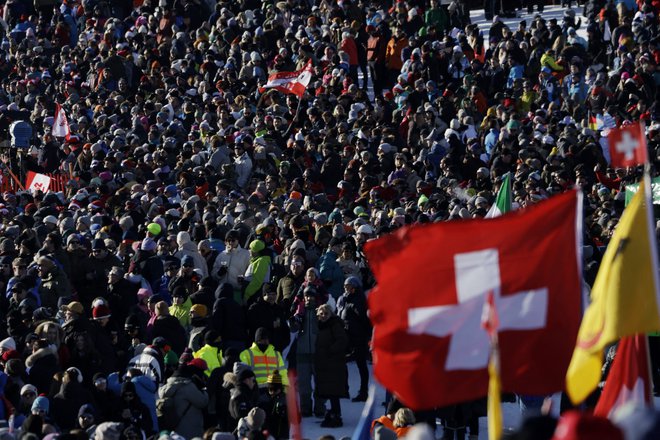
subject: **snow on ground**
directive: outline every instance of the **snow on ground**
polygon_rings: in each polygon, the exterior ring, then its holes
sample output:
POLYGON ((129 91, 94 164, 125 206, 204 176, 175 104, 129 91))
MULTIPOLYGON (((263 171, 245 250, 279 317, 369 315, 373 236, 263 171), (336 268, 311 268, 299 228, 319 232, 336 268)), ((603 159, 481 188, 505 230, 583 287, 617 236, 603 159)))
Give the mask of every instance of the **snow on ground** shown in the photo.
MULTIPOLYGON (((303 438, 314 440, 325 434, 331 434, 337 439, 344 437, 351 437, 360 419, 365 403, 352 403, 349 398, 341 400, 344 427, 331 429, 319 427, 322 419, 312 417, 303 419, 302 428, 302 434, 303 438)), ((520 424, 521 418, 519 407, 517 403, 502 403, 504 429, 515 429, 520 424)), ((473 23, 478 23, 479 29, 483 32, 485 40, 488 41, 488 32, 492 21, 485 21, 483 10, 473 10, 470 15, 473 23)), ((526 20, 528 28, 536 13, 527 14, 526 7, 517 18, 501 18, 513 31, 517 28, 521 20, 526 20)), ((355 363, 350 363, 348 367, 349 371, 349 387, 351 397, 357 394, 359 386, 359 376, 355 363)), ((547 20, 555 17, 560 24, 565 9, 559 6, 546 6, 542 15, 547 20)), ((384 414, 385 409, 381 404, 385 399, 385 390, 379 386, 376 392, 376 404, 375 417, 379 417, 384 414)), ((487 439, 487 418, 480 418, 480 430, 479 439, 487 439)), ((586 20, 582 17, 583 24, 577 31, 579 35, 586 38, 586 20)), ((553 409, 558 412, 559 404, 558 396, 553 397, 553 409)), ((583 8, 574 8, 577 17, 581 17, 583 8)), ((440 438, 442 434, 442 428, 438 427, 435 438, 440 438)))
MULTIPOLYGON (((525 6, 519 13, 519 17, 515 18, 501 18, 501 21, 507 25, 511 30, 515 31, 522 20, 526 20, 528 30, 537 12, 536 7, 532 14, 528 14, 525 6)), ((470 11, 470 16, 472 23, 477 23, 479 28, 483 33, 485 42, 488 43, 488 34, 492 21, 485 19, 483 8, 480 10, 474 10, 470 11)), ((541 16, 547 21, 555 17, 561 26, 564 11, 568 9, 560 6, 546 6, 541 16)), ((587 21, 586 17, 582 17, 582 7, 574 7, 576 18, 581 20, 582 24, 577 30, 578 35, 587 39, 586 27, 587 21)))

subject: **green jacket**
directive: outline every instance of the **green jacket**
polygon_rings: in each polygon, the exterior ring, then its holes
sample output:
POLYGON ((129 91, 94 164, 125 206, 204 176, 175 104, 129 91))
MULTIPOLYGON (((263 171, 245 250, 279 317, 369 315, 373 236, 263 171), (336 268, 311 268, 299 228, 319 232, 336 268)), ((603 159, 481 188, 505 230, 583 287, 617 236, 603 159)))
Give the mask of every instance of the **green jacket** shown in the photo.
POLYGON ((425 23, 427 27, 435 26, 438 34, 442 34, 447 27, 448 23, 448 18, 446 12, 441 8, 437 8, 433 9, 430 9, 426 11, 424 18, 425 23))
POLYGON ((263 283, 269 281, 270 277, 270 272, 271 260, 270 256, 262 255, 252 259, 246 273, 246 279, 249 279, 249 283, 245 290, 245 301, 261 290, 263 283))
POLYGON ((169 313, 178 319, 182 327, 187 330, 190 326, 190 310, 193 304, 189 296, 185 302, 179 305, 174 304, 169 307, 169 313))

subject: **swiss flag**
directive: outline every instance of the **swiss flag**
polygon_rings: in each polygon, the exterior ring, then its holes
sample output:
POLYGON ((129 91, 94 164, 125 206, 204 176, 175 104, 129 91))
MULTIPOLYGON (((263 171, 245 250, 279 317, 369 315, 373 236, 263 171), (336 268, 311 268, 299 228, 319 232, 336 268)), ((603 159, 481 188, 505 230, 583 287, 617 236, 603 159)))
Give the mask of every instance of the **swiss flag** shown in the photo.
POLYGON ((489 343, 487 331, 481 326, 482 311, 488 294, 492 291, 498 318, 498 332, 503 390, 540 396, 562 390, 577 335, 580 319, 581 285, 580 252, 581 196, 574 190, 552 198, 536 206, 492 219, 459 221, 404 228, 367 244, 365 250, 378 284, 368 296, 370 316, 374 325, 374 361, 376 378, 388 389, 394 392, 406 405, 416 409, 425 409, 453 404, 479 398, 487 394, 489 343))
POLYGON ((629 402, 634 402, 640 406, 648 406, 651 402, 651 378, 650 380, 648 349, 646 335, 639 335, 625 337, 620 340, 613 363, 597 405, 593 413, 598 416, 608 417, 617 409, 629 402))
POLYGON ((644 127, 641 122, 637 122, 610 129, 608 136, 608 141, 611 160, 611 166, 615 168, 624 168, 644 164, 648 161, 647 154, 647 148, 644 127))

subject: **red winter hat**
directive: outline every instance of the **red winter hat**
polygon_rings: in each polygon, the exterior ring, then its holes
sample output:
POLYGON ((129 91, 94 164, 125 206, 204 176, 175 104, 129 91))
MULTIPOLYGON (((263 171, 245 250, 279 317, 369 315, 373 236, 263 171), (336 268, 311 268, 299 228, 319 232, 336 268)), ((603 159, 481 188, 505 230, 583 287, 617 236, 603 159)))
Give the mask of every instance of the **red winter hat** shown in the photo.
POLYGON ((624 440, 623 432, 607 418, 592 415, 572 410, 563 414, 558 423, 553 436, 551 440, 599 440, 603 439, 614 440, 624 440))
POLYGON ((206 361, 200 358, 195 358, 186 364, 189 366, 194 367, 202 371, 206 371, 208 368, 206 361))
POLYGON ((10 349, 4 352, 1 357, 3 362, 6 362, 12 359, 21 359, 20 353, 18 351, 10 349))
POLYGON ((99 320, 105 318, 109 318, 111 315, 111 311, 109 307, 105 305, 101 304, 93 308, 92 311, 93 319, 95 320, 99 320))

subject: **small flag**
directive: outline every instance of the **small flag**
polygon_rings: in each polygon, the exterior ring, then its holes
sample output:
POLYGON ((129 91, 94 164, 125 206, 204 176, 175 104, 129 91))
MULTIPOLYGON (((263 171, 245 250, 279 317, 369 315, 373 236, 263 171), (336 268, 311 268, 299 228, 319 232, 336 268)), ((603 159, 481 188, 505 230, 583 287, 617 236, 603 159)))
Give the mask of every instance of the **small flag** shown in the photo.
POLYGON ((64 109, 60 105, 56 103, 56 109, 55 116, 51 132, 53 136, 62 138, 63 137, 68 140, 70 135, 70 130, 68 121, 64 109))
POLYGON ((44 193, 48 192, 51 182, 51 178, 47 175, 30 171, 28 171, 26 179, 26 186, 30 192, 34 194, 35 192, 40 191, 44 193))
POLYGON ((649 368, 649 361, 646 335, 639 334, 622 338, 618 345, 614 360, 601 395, 594 411, 594 415, 605 417, 610 417, 612 413, 628 402, 635 402, 637 406, 648 406, 652 404, 651 391, 651 382, 649 368))
POLYGON ((608 136, 608 140, 612 167, 618 168, 622 168, 645 164, 648 160, 646 139, 644 127, 640 121, 636 123, 630 123, 621 127, 610 129, 608 136))
POLYGON ((374 420, 375 406, 376 408, 375 402, 376 386, 372 383, 370 386, 368 394, 368 398, 362 411, 361 417, 352 436, 352 440, 371 440, 371 432, 370 432, 372 421, 374 420))
POLYGON ((262 93, 265 89, 274 88, 284 93, 290 93, 302 97, 311 80, 313 73, 312 63, 310 59, 303 69, 292 72, 278 72, 270 75, 267 82, 260 90, 262 93))
POLYGON ((573 403, 581 403, 596 389, 601 377, 602 357, 604 347, 624 336, 660 330, 658 295, 656 243, 655 229, 652 220, 650 197, 650 180, 646 174, 644 180, 628 206, 624 211, 605 253, 591 292, 592 302, 586 310, 580 328, 576 344, 566 377, 566 390, 573 403))
POLYGON ((491 207, 485 217, 486 218, 492 218, 500 216, 505 213, 509 212, 512 208, 511 187, 511 173, 507 173, 504 177, 504 179, 499 189, 495 202, 491 207))

